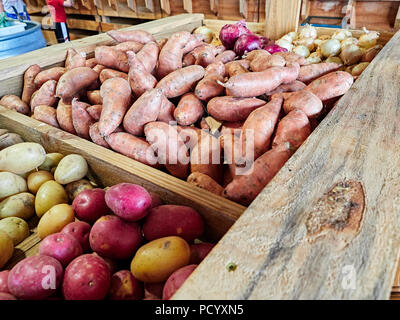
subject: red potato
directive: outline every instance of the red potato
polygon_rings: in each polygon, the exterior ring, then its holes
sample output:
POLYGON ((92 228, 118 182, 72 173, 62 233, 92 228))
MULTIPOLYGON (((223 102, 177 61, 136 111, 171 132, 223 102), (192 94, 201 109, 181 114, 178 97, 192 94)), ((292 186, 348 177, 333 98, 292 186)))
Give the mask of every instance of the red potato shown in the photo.
POLYGON ((90 127, 95 121, 89 114, 87 111, 87 107, 91 106, 83 102, 79 102, 75 97, 72 102, 72 119, 74 128, 78 136, 89 140, 90 138, 89 131, 90 127))
POLYGON ((286 65, 286 61, 282 56, 276 55, 265 55, 263 56, 259 55, 252 60, 250 64, 250 67, 253 72, 260 72, 265 70, 271 67, 283 67, 286 65))
POLYGON ((145 299, 150 300, 161 300, 162 296, 162 294, 165 282, 160 282, 162 283, 145 283, 144 285, 144 289, 145 299))
POLYGON ((79 67, 85 67, 86 65, 86 54, 83 52, 78 52, 74 49, 72 48, 68 48, 67 51, 67 56, 65 62, 65 68, 68 70, 73 69, 79 67))
POLYGON ((308 83, 324 75, 337 70, 341 68, 342 64, 332 63, 320 63, 316 64, 312 64, 304 66, 303 65, 300 69, 299 75, 297 79, 302 82, 308 83))
POLYGON ((75 129, 73 125, 72 114, 72 105, 66 104, 61 100, 60 100, 57 107, 56 112, 57 121, 61 129, 62 129, 72 134, 77 134, 75 129))
POLYGON ((57 82, 58 81, 53 80, 49 80, 43 84, 39 89, 32 97, 30 105, 31 107, 31 111, 33 112, 36 106, 41 105, 54 106, 57 102, 56 91, 56 87, 58 87, 57 82))
POLYGON ((222 195, 224 188, 209 176, 199 172, 192 172, 187 179, 187 182, 210 192, 217 195, 222 195))
POLYGON ((282 144, 265 153, 255 161, 247 175, 237 175, 233 180, 233 181, 226 186, 223 196, 231 200, 244 205, 249 205, 272 179, 283 166, 293 153, 290 146, 286 144, 282 144))
POLYGON ((210 243, 200 243, 198 244, 193 244, 190 246, 191 250, 191 253, 190 264, 200 264, 204 259, 211 251, 215 245, 210 243))
POLYGON ((93 223, 101 217, 109 213, 110 211, 105 201, 105 191, 102 189, 97 188, 85 190, 81 192, 77 195, 73 201, 72 206, 74 210, 76 216, 79 220, 90 223, 93 223))
POLYGON ((144 132, 147 140, 157 155, 159 164, 164 164, 169 172, 173 175, 184 180, 188 176, 189 168, 189 152, 184 142, 175 127, 162 122, 151 122, 145 125, 144 132))
POLYGON ((22 101, 29 105, 31 100, 32 94, 37 90, 37 86, 34 82, 35 77, 41 72, 41 68, 39 65, 35 64, 36 65, 32 65, 25 71, 24 76, 23 89, 22 93, 21 98, 22 101))
POLYGON ((95 252, 93 252, 93 255, 97 256, 104 260, 104 261, 108 267, 110 271, 110 274, 112 274, 116 272, 118 267, 118 264, 116 260, 112 259, 102 256, 95 252))
POLYGON ((137 57, 139 61, 143 64, 144 67, 147 72, 152 73, 155 69, 157 65, 160 49, 156 42, 149 42, 148 43, 144 45, 142 49, 137 53, 137 57))
POLYGON ((56 259, 65 267, 74 259, 82 254, 82 249, 80 243, 71 235, 64 233, 56 233, 48 236, 40 243, 39 250, 39 254, 52 257, 56 259))
POLYGON ((122 122, 131 100, 131 89, 129 85, 128 81, 121 78, 113 78, 105 81, 102 85, 100 89, 100 93, 103 101, 103 106, 101 115, 98 126, 100 132, 102 136, 107 136, 114 132, 119 126, 122 122))
MULTIPOLYGON (((226 73, 227 73, 229 77, 232 77, 236 75, 249 72, 248 69, 243 66, 241 62, 237 61, 232 61, 225 64, 226 73)), ((246 61, 245 59, 244 61, 246 61)))
POLYGON ((164 286, 163 293, 163 300, 169 300, 175 293, 183 284, 190 275, 197 267, 197 265, 193 264, 194 265, 189 265, 181 268, 176 271, 169 277, 164 286))
POLYGON ((31 300, 41 300, 50 297, 59 287, 61 283, 63 275, 63 267, 59 261, 51 257, 43 255, 36 256, 31 256, 22 260, 11 269, 8 279, 8 286, 10 293, 18 299, 31 300))
POLYGON ((128 58, 125 52, 117 50, 112 47, 104 46, 99 46, 95 48, 95 58, 98 63, 108 68, 115 69, 127 73, 129 70, 128 58))
POLYGON ((47 69, 42 71, 37 74, 34 80, 35 85, 39 88, 40 87, 46 82, 49 80, 53 80, 58 81, 62 75, 66 72, 66 68, 62 67, 52 67, 54 68, 47 69))
POLYGON ((246 119, 251 112, 265 104, 265 101, 260 99, 254 98, 238 98, 227 96, 222 97, 217 97, 210 100, 207 105, 207 110, 210 115, 217 120, 222 121, 227 121, 231 122, 242 121, 246 119))
POLYGON ((225 73, 225 65, 221 62, 218 63, 215 63, 208 65, 205 71, 205 75, 203 79, 199 81, 194 91, 195 95, 201 100, 208 101, 213 98, 222 94, 225 88, 219 84, 216 80, 223 81, 225 73))
POLYGON ((88 252, 90 248, 89 240, 89 236, 91 227, 88 223, 81 221, 76 221, 68 224, 62 229, 61 233, 67 234, 73 236, 80 244, 83 251, 84 252, 88 252))
POLYGON ((203 78, 205 74, 204 68, 198 65, 193 65, 175 71, 170 73, 162 79, 161 79, 157 85, 157 88, 162 88, 164 95, 168 98, 172 98, 180 96, 190 91, 192 87, 195 83, 203 78))
POLYGON ((310 118, 316 118, 321 112, 323 108, 323 104, 321 100, 315 95, 310 91, 303 90, 291 93, 282 93, 284 100, 283 108, 286 114, 287 114, 296 109, 301 110, 310 118))
POLYGON ((111 276, 109 268, 103 259, 93 254, 86 254, 78 257, 71 262, 66 269, 62 287, 63 295, 66 300, 103 300, 106 296, 109 289, 111 276))
POLYGON ((130 221, 137 221, 145 217, 148 213, 151 206, 152 200, 150 194, 144 188, 136 184, 124 183, 119 184, 115 185, 108 189, 105 195, 105 199, 107 206, 111 209, 113 213, 125 220, 130 221))
POLYGON ((8 270, 3 270, 5 271, 0 271, 0 293, 10 293, 10 292, 8 288, 8 278, 10 271, 8 270))
MULTIPOLYGON (((66 102, 67 102, 76 96, 80 91, 89 86, 98 78, 98 73, 92 69, 87 67, 79 67, 66 71, 60 78, 57 84, 56 92, 56 96, 62 98, 66 102)), ((48 83, 47 81, 42 87, 48 83)))
POLYGON ((123 126, 125 131, 137 136, 143 135, 145 125, 150 122, 156 121, 159 115, 161 107, 162 99, 162 91, 159 89, 150 89, 143 94, 135 101, 126 114, 123 121, 123 126))
POLYGON ((16 297, 15 297, 9 293, 1 292, 0 293, 0 301, 13 300, 17 300, 16 297))
POLYGON ((292 52, 276 52, 278 53, 274 53, 274 55, 278 55, 283 57, 286 61, 287 64, 292 63, 297 63, 301 66, 308 65, 310 64, 304 57, 292 52))
POLYGON ((225 64, 232 61, 236 58, 236 54, 234 51, 230 50, 227 50, 217 55, 214 62, 216 63, 221 62, 225 64))
POLYGON ((144 292, 143 285, 140 281, 135 278, 129 270, 121 270, 112 275, 111 280, 109 295, 108 295, 110 300, 142 300, 144 292))
POLYGON ((346 72, 342 71, 336 71, 323 76, 315 80, 304 89, 313 93, 323 102, 325 102, 336 97, 343 95, 350 89, 354 81, 352 75, 346 72))
POLYGON ((112 30, 107 32, 108 35, 115 40, 119 42, 133 41, 138 42, 144 44, 151 41, 155 41, 153 36, 148 32, 143 30, 131 30, 127 31, 117 30, 112 30))
POLYGON ((0 105, 1 105, 9 109, 14 110, 20 113, 28 115, 30 111, 30 107, 16 95, 4 95, 0 100, 0 105))
POLYGON ((303 111, 299 110, 293 110, 280 121, 277 128, 273 142, 273 148, 286 143, 290 143, 290 145, 293 151, 297 150, 306 139, 311 134, 311 130, 310 123, 307 116, 303 111))
POLYGON ((189 126, 197 122, 202 116, 204 112, 203 105, 199 99, 192 93, 185 93, 180 100, 174 112, 174 117, 178 124, 184 126, 189 126))
POLYGON ((128 133, 124 132, 117 132, 105 137, 106 142, 107 142, 111 149, 128 157, 148 165, 153 166, 157 166, 158 159, 149 143, 143 139, 132 135, 128 133))
POLYGON ((266 104, 266 105, 255 110, 251 113, 244 123, 242 131, 242 149, 243 157, 251 161, 256 159, 266 152, 270 146, 272 136, 281 111, 283 101, 283 97, 277 97, 266 104), (252 150, 248 149, 252 148, 252 150))
POLYGON ((265 94, 267 95, 271 95, 279 93, 294 92, 303 90, 306 86, 303 82, 296 80, 294 82, 287 84, 282 84, 275 89, 265 94))
POLYGON ((169 74, 177 70, 182 68, 182 59, 185 52, 184 50, 186 46, 192 38, 192 36, 189 32, 185 31, 181 31, 173 34, 168 40, 161 50, 159 55, 159 59, 157 71, 158 79, 162 79, 169 74))
POLYGON ((96 121, 99 121, 100 119, 101 114, 103 106, 98 104, 96 105, 88 106, 86 110, 91 117, 96 121))
POLYGON ((97 60, 94 58, 89 58, 91 59, 87 59, 85 63, 85 66, 93 69, 97 64, 97 60))
POLYGON ((56 111, 57 110, 52 107, 44 105, 39 105, 35 107, 32 117, 33 118, 40 121, 48 124, 54 127, 59 128, 59 125, 57 119, 56 111))
POLYGON ((115 78, 117 77, 122 78, 126 80, 128 80, 128 75, 127 73, 111 69, 106 68, 102 70, 101 71, 99 77, 100 82, 103 83, 108 79, 115 78))
POLYGON ((178 236, 189 242, 191 242, 202 235, 204 231, 204 222, 198 212, 191 208, 186 206, 170 205, 163 205, 152 209, 150 211, 146 218, 142 227, 144 236, 146 240, 150 241, 161 238, 171 236, 178 236))
POLYGON ((157 82, 156 78, 150 73, 146 70, 144 66, 137 57, 135 53, 128 51, 127 54, 128 56, 130 69, 129 70, 128 78, 130 86, 133 92, 136 97, 140 97, 143 93, 150 89, 154 88, 156 86, 157 82))
POLYGON ((225 84, 221 84, 227 89, 227 94, 236 97, 255 97, 266 93, 275 89, 280 85, 290 83, 297 79, 300 67, 297 63, 287 64, 287 67, 273 67, 261 72, 253 72, 240 74, 230 78, 225 84))
POLYGON ((114 49, 125 52, 130 51, 132 51, 136 53, 140 51, 143 47, 145 45, 141 43, 136 41, 126 41, 113 46, 114 49))
POLYGON ((171 102, 163 95, 162 98, 159 115, 158 116, 157 121, 159 121, 164 122, 168 124, 172 121, 173 122, 175 121, 174 116, 175 105, 171 102))
POLYGON ((98 219, 91 229, 89 239, 92 250, 101 255, 108 258, 121 260, 131 258, 142 243, 142 237, 140 227, 136 222, 128 222, 123 220, 117 216, 111 215, 107 215, 98 219))

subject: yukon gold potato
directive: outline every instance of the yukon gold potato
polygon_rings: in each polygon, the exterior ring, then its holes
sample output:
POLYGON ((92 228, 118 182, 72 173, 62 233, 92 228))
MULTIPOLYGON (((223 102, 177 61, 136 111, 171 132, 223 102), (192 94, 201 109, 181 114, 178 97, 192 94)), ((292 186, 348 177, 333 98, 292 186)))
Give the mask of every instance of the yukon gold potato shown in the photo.
POLYGON ((25 179, 24 179, 16 174, 9 172, 0 172, 0 200, 1 200, 9 196, 19 193, 27 191, 27 185, 25 179))
POLYGON ((39 170, 42 170, 51 171, 52 168, 56 167, 64 156, 60 153, 47 153, 44 162, 39 166, 39 170))
POLYGON ((68 203, 68 198, 67 194, 62 186, 58 183, 56 181, 50 180, 41 185, 36 195, 35 204, 35 210, 38 217, 42 217, 46 212, 54 206, 59 204, 68 203))
POLYGON ((54 206, 43 215, 39 222, 37 229, 39 237, 43 239, 48 235, 60 232, 68 223, 74 222, 75 218, 73 208, 67 204, 59 204, 54 206))
POLYGON ((61 184, 67 184, 72 182, 77 181, 85 177, 88 171, 88 166, 86 160, 81 156, 76 154, 72 154, 66 156, 61 160, 56 169, 54 176, 56 181, 61 184))
POLYGON ((0 219, 11 217, 17 217, 26 220, 30 219, 35 213, 35 197, 31 193, 23 192, 9 197, 0 202, 0 219))
POLYGON ((29 191, 34 194, 36 194, 42 184, 46 182, 54 179, 53 175, 50 172, 42 170, 41 171, 37 171, 30 173, 27 179, 27 183, 29 191))
POLYGON ((43 147, 37 143, 25 142, 23 143, 15 144, 0 151, 0 170, 12 172, 18 174, 23 174, 32 170, 38 167, 43 163, 45 159, 46 153, 43 147))
POLYGON ((29 227, 27 223, 27 222, 20 218, 16 217, 9 217, 1 220, 0 221, 0 231, 4 232, 12 239, 14 246, 18 244, 28 237, 30 233, 29 231, 29 227))
POLYGON ((0 268, 2 268, 8 261, 12 256, 14 251, 14 247, 12 239, 4 232, 0 231, 0 268))
POLYGON ((190 259, 190 247, 186 241, 179 237, 173 236, 154 240, 141 247, 137 252, 131 263, 131 271, 135 278, 146 283, 155 283, 165 281, 174 272, 180 268, 188 264, 190 259))
POLYGON ((78 194, 84 190, 93 189, 93 187, 88 180, 84 179, 80 179, 82 180, 75 181, 70 183, 65 186, 65 189, 67 193, 68 197, 72 202, 78 194))

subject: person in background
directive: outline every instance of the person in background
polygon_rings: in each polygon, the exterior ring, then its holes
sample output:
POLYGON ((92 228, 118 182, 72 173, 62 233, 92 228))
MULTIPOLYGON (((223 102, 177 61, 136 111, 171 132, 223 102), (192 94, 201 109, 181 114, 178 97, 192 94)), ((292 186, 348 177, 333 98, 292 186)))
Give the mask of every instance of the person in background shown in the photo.
POLYGON ((47 5, 49 9, 51 16, 55 24, 55 33, 58 43, 68 42, 70 41, 69 36, 68 28, 66 22, 66 15, 64 7, 71 7, 74 5, 73 0, 46 0, 47 5))
POLYGON ((8 17, 14 19, 18 19, 18 16, 22 18, 24 20, 31 20, 27 11, 27 9, 25 3, 21 0, 0 0, 0 15, 4 15, 4 14, 8 17))

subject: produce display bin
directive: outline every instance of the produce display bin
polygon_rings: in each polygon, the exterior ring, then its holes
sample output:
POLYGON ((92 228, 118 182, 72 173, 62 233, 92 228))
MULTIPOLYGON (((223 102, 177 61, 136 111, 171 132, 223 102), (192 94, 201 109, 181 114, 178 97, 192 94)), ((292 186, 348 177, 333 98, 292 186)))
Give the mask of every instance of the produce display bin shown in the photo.
MULTIPOLYGON (((150 191, 158 193, 167 203, 177 203, 192 206, 202 214, 206 221, 209 238, 221 240, 175 295, 175 299, 388 299, 396 273, 400 248, 400 212, 398 208, 399 183, 398 178, 400 143, 398 136, 399 113, 397 99, 399 95, 400 33, 397 33, 329 114, 245 212, 244 207, 189 184, 172 176, 23 115, 0 107, 0 127, 17 133, 27 140, 41 143, 48 152, 75 153, 83 155, 102 184, 110 185, 124 181, 141 184, 150 191), (330 224, 321 222, 319 236, 311 236, 307 230, 307 219, 312 210, 325 199, 324 195, 341 182, 344 186, 352 182, 360 186, 362 205, 356 226, 350 224, 351 216, 340 222, 334 216, 341 208, 332 208, 333 217, 322 215, 323 221, 334 221, 330 224), (356 275, 350 289, 342 283, 349 272, 356 275)), ((34 62, 44 68, 63 64, 68 46, 92 55, 96 45, 113 43, 107 35, 103 34, 54 46, 0 62, 0 95, 21 93, 23 73, 34 62)), ((190 31, 203 24, 208 25, 201 14, 187 15, 171 17, 128 28, 151 31, 157 40, 181 29, 190 31)), ((21 255, 12 260, 12 264, 22 257, 36 253, 39 240, 34 234, 18 246, 21 255)), ((384 43, 390 38, 389 34, 381 39, 384 43)), ((319 33, 331 32, 322 28, 319 33)), ((257 24, 254 28, 262 28, 257 24)))

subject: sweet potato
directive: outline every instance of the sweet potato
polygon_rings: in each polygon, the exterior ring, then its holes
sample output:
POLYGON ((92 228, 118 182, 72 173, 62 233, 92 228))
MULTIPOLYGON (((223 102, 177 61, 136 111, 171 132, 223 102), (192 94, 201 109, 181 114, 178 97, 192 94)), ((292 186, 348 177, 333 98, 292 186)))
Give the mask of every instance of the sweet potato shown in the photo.
POLYGON ((106 46, 99 46, 95 48, 95 55, 96 61, 100 64, 112 69, 116 69, 125 73, 129 71, 128 58, 125 52, 106 46))
POLYGON ((97 64, 97 60, 94 58, 89 58, 91 59, 87 59, 85 63, 85 66, 90 68, 94 68, 97 64))
POLYGON ((337 71, 328 74, 317 79, 310 83, 305 89, 312 92, 324 102, 330 99, 341 96, 347 92, 353 84, 354 80, 351 74, 343 71, 337 71))
POLYGON ((225 65, 221 62, 208 65, 205 71, 205 75, 203 79, 199 81, 194 91, 196 96, 201 100, 207 101, 214 97, 221 95, 224 91, 224 87, 219 84, 216 80, 222 81, 224 77, 225 73, 225 65))
POLYGON ((87 91, 87 98, 89 103, 93 105, 100 104, 102 104, 102 99, 100 94, 100 90, 95 90, 91 91, 87 91))
POLYGON ((96 121, 99 121, 100 119, 101 114, 102 110, 102 105, 100 104, 101 105, 97 104, 99 105, 94 105, 87 107, 86 111, 87 111, 90 116, 96 121))
POLYGON ((180 100, 174 112, 174 117, 178 124, 184 126, 188 126, 193 124, 197 122, 202 116, 204 112, 203 105, 199 99, 192 93, 185 93, 180 100))
POLYGON ((105 137, 106 141, 113 150, 133 159, 148 165, 152 166, 156 166, 158 160, 153 150, 148 142, 141 138, 137 137, 125 132, 117 132, 105 137))
POLYGON ((259 50, 254 50, 248 53, 246 56, 245 60, 249 62, 249 63, 253 60, 259 57, 260 56, 269 56, 271 55, 268 51, 261 49, 257 49, 259 50))
POLYGON ((159 81, 156 88, 162 88, 164 95, 168 98, 172 98, 180 96, 188 92, 195 83, 203 78, 205 74, 204 68, 198 65, 193 65, 180 69, 168 74, 168 75, 159 81))
POLYGON ((106 80, 101 87, 100 92, 103 102, 103 107, 101 115, 99 122, 99 129, 102 136, 106 136, 114 132, 118 126, 122 123, 124 116, 129 106, 131 99, 131 90, 128 82, 121 78, 114 78, 106 80))
POLYGON ((143 135, 144 129, 145 124, 156 121, 158 117, 160 111, 162 100, 162 93, 160 89, 152 89, 147 91, 136 100, 127 112, 124 118, 123 122, 123 126, 125 131, 137 136, 143 135))
POLYGON ((1 105, 9 109, 14 110, 20 113, 28 115, 30 111, 30 107, 16 95, 4 95, 0 100, 0 105, 1 105))
POLYGON ((35 85, 39 88, 40 87, 46 82, 49 80, 53 80, 58 81, 62 75, 66 72, 66 68, 62 67, 52 67, 54 68, 47 69, 42 71, 37 74, 34 80, 35 85))
POLYGON ((311 133, 310 123, 307 116, 303 111, 299 110, 293 110, 280 121, 278 125, 273 142, 273 148, 286 143, 289 142, 292 149, 292 151, 296 151, 311 133))
POLYGON ((113 46, 114 49, 125 52, 130 51, 132 51, 136 53, 140 51, 143 47, 144 46, 142 43, 134 41, 126 41, 113 46))
POLYGON ((200 34, 192 34, 190 39, 189 40, 184 46, 183 50, 183 54, 186 54, 192 51, 199 46, 203 45, 204 44, 203 39, 204 41, 204 36, 200 34))
POLYGON ((214 46, 210 45, 203 45, 203 46, 196 48, 193 52, 192 50, 192 55, 196 58, 195 63, 196 65, 200 65, 205 68, 209 65, 213 63, 215 61, 216 51, 214 46), (197 49, 199 49, 198 53, 197 49))
POLYGON ((362 58, 361 57, 361 62, 371 62, 378 54, 382 49, 383 48, 382 45, 377 45, 371 48, 370 48, 364 52, 362 58))
MULTIPOLYGON (((96 144, 102 146, 106 148, 110 148, 109 144, 106 141, 100 134, 100 132, 98 126, 98 122, 97 122, 93 124, 92 124, 89 129, 89 135, 92 141, 96 144)), ((114 133, 117 132, 122 132, 122 130, 119 126, 115 131, 114 133)))
POLYGON ((78 67, 73 69, 69 70, 61 76, 57 84, 56 92, 56 96, 62 98, 66 102, 67 102, 76 96, 78 93, 80 91, 92 84, 98 77, 98 73, 92 69, 87 67, 78 67))
POLYGON ((159 115, 158 116, 157 121, 159 121, 164 122, 169 124, 172 120, 173 123, 175 121, 174 116, 175 105, 170 101, 163 95, 162 98, 159 115))
POLYGON ((223 192, 223 196, 229 199, 244 205, 249 205, 263 189, 274 177, 283 166, 293 153, 293 152, 288 144, 281 144, 265 153, 255 161, 252 167, 247 175, 239 175, 234 178, 232 182, 227 185, 223 192))
POLYGON ((159 40, 157 40, 157 43, 160 49, 161 50, 167 42, 168 40, 168 38, 163 38, 159 40))
POLYGON ((192 36, 189 32, 185 31, 181 31, 173 34, 161 50, 159 56, 159 63, 157 71, 158 79, 162 79, 163 78, 170 73, 182 68, 182 60, 184 53, 184 48, 192 38, 192 36))
POLYGON ((78 52, 74 49, 72 48, 68 48, 67 51, 67 56, 65 62, 65 68, 68 70, 79 67, 85 67, 86 65, 86 54, 83 52, 78 52))
POLYGON ((176 127, 178 131, 180 137, 184 142, 186 146, 191 151, 198 142, 201 136, 202 132, 202 130, 196 127, 192 126, 181 126, 177 125, 176 127))
POLYGON ((77 135, 81 137, 86 139, 90 139, 89 130, 90 126, 96 121, 88 114, 87 109, 90 105, 89 105, 83 102, 79 102, 77 98, 72 99, 72 115, 73 125, 77 133, 77 135))
POLYGON ((23 102, 27 103, 25 104, 30 104, 32 94, 37 90, 37 86, 35 85, 34 80, 37 75, 37 74, 41 72, 41 69, 39 65, 35 64, 36 65, 32 65, 25 71, 24 76, 24 82, 22 94, 21 98, 23 102))
POLYGON ((182 67, 191 66, 189 65, 194 65, 196 61, 195 57, 190 53, 189 53, 185 55, 184 56, 182 60, 182 67))
POLYGON ((32 96, 31 103, 31 111, 33 112, 36 106, 41 105, 54 106, 57 102, 56 91, 57 81, 53 80, 48 80, 48 81, 44 83, 36 93, 32 96))
POLYGON ((305 58, 295 53, 291 52, 276 52, 278 53, 274 53, 274 55, 278 55, 283 57, 286 61, 287 65, 289 63, 297 63, 301 66, 308 65, 309 63, 305 58))
POLYGON ((138 42, 144 44, 151 41, 155 41, 153 36, 148 32, 143 30, 132 30, 126 31, 112 30, 107 32, 108 35, 115 40, 119 42, 133 41, 138 42))
POLYGON ((283 108, 286 114, 296 109, 301 110, 310 118, 316 118, 321 112, 323 108, 323 104, 321 100, 315 95, 310 91, 304 90, 290 93, 285 93, 281 94, 284 99, 284 103, 283 108))
POLYGON ((209 176, 199 172, 195 172, 190 174, 187 180, 189 183, 206 190, 217 195, 222 195, 224 188, 209 176))
POLYGON ((242 151, 244 158, 251 160, 255 160, 263 154, 269 149, 272 135, 274 132, 276 124, 277 123, 282 106, 283 98, 278 96, 270 101, 268 104, 253 111, 244 123, 242 135, 242 151), (249 149, 253 147, 253 151, 249 149))
POLYGON ((288 64, 287 67, 273 67, 261 72, 253 72, 240 74, 231 78, 223 85, 227 90, 227 94, 236 97, 255 97, 266 93, 275 89, 281 84, 290 83, 297 79, 300 67, 296 62, 292 64, 288 64))
POLYGON ((134 52, 128 51, 127 53, 129 61, 129 66, 130 66, 128 78, 130 86, 133 92, 136 97, 140 97, 145 91, 153 88, 156 86, 157 82, 156 78, 152 74, 148 72, 144 66, 139 60, 134 52))
POLYGON ((250 64, 250 67, 253 72, 260 72, 265 70, 271 67, 283 67, 286 65, 286 61, 282 56, 276 55, 259 55, 253 59, 250 64))
POLYGON ((189 154, 186 146, 175 127, 163 122, 151 122, 145 125, 144 131, 146 139, 157 154, 159 163, 164 164, 167 169, 172 175, 184 179, 188 176, 189 168, 189 154))
POLYGON ((32 116, 32 118, 48 124, 54 127, 59 128, 59 125, 57 120, 56 111, 57 110, 52 107, 44 105, 40 105, 35 107, 34 112, 32 116))
POLYGON ((275 89, 271 91, 266 93, 266 95, 271 95, 279 93, 292 92, 300 91, 303 90, 306 86, 303 82, 296 80, 295 81, 288 84, 282 84, 275 89))
POLYGON ((227 96, 222 97, 217 97, 210 100, 207 105, 207 110, 209 114, 217 120, 222 121, 228 121, 232 122, 245 120, 253 110, 254 110, 265 104, 265 101, 255 98, 238 98, 227 96))
POLYGON ((306 65, 307 66, 302 66, 300 69, 299 75, 297 79, 302 82, 308 83, 328 73, 338 70, 343 65, 335 63, 330 62, 332 63, 322 63, 306 65))
POLYGON ((100 82, 102 83, 108 79, 115 78, 117 77, 122 78, 126 80, 128 80, 128 75, 127 73, 111 69, 105 68, 100 72, 99 77, 100 82))
POLYGON ((156 67, 157 65, 159 55, 160 51, 159 46, 154 42, 148 42, 137 54, 137 56, 138 60, 142 63, 147 72, 152 73, 156 67))
POLYGON ((106 69, 106 67, 104 65, 98 64, 96 66, 92 68, 93 70, 99 74, 100 74, 102 70, 106 69))
POLYGON ((227 74, 230 76, 228 77, 232 77, 236 75, 249 72, 248 69, 243 66, 241 62, 237 61, 232 61, 225 64, 225 67, 227 74))
POLYGON ((58 104, 58 106, 56 110, 56 114, 57 120, 61 129, 75 135, 77 134, 75 129, 73 125, 72 114, 72 106, 68 104, 65 104, 61 99, 58 104))
POLYGON ((236 56, 236 54, 234 51, 230 50, 227 50, 219 54, 215 57, 215 61, 213 62, 221 62, 225 64, 226 63, 230 62, 234 60, 236 56))

